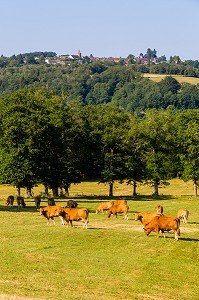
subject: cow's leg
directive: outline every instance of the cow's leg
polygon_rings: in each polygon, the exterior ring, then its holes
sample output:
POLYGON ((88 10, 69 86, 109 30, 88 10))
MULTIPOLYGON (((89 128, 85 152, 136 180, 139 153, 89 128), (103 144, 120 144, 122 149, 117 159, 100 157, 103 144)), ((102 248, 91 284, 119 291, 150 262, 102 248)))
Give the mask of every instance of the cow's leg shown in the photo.
POLYGON ((88 221, 87 220, 83 220, 83 228, 87 229, 88 225, 88 221))
POLYGON ((55 222, 54 217, 51 217, 51 221, 52 219, 54 226, 55 224, 55 222))
POLYGON ((124 217, 124 220, 128 220, 128 214, 126 213, 124 217))
POLYGON ((71 227, 73 227, 72 220, 69 220, 71 227))
POLYGON ((62 226, 63 224, 64 226, 64 219, 61 215, 60 217, 62 226))
POLYGON ((156 226, 155 231, 157 234, 157 236, 155 237, 159 238, 159 233, 160 229, 159 226, 156 226))
POLYGON ((65 220, 67 224, 68 229, 69 227, 69 221, 67 220, 65 220))
POLYGON ((177 242, 178 239, 178 234, 176 230, 174 233, 174 236, 175 234, 174 238, 177 242))

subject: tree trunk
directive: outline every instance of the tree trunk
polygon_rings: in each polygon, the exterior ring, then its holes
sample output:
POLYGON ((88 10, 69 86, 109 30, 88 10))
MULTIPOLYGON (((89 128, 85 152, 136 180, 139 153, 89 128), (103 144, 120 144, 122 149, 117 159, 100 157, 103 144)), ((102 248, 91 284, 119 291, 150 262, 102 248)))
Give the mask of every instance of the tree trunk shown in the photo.
POLYGON ((113 197, 113 182, 111 182, 113 181, 109 182, 109 197, 113 197))
POLYGON ((198 196, 197 193, 197 183, 195 178, 194 181, 194 196, 197 197, 198 196))
POLYGON ((136 181, 133 181, 133 196, 136 196, 137 195, 136 191, 136 187, 137 187, 136 181))
POLYGON ((154 180, 154 195, 157 196, 158 196, 158 180, 154 180))
POLYGON ((53 197, 58 197, 58 187, 54 187, 53 189, 52 187, 52 191, 53 197))
POLYGON ((60 187, 60 196, 63 196, 63 187, 60 187))
POLYGON ((45 195, 48 195, 48 185, 44 184, 44 191, 45 195))
POLYGON ((69 185, 65 186, 64 187, 66 196, 69 197, 69 185))
POLYGON ((16 189, 17 193, 17 197, 20 197, 20 190, 21 192, 20 187, 17 187, 16 189))
POLYGON ((30 187, 26 187, 26 193, 28 198, 32 197, 32 188, 30 187))

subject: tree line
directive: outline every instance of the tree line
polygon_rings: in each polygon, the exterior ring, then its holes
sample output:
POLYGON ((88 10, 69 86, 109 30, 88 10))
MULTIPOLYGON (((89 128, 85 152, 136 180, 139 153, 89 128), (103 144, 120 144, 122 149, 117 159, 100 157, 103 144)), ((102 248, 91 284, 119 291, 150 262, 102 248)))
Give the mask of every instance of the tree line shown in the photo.
MULTIPOLYGON (((65 98, 78 101, 83 105, 112 103, 116 105, 126 112, 140 114, 144 110, 154 108, 158 109, 163 108, 165 109, 171 106, 178 109, 195 109, 199 108, 199 90, 197 85, 185 83, 181 84, 171 76, 167 76, 158 83, 143 77, 143 73, 138 69, 148 67, 141 65, 130 65, 124 66, 119 64, 96 62, 79 65, 75 62, 66 66, 54 65, 27 65, 19 67, 8 67, 0 70, 0 95, 4 95, 8 93, 17 91, 21 89, 34 87, 39 88, 44 87, 49 91, 53 90, 56 95, 65 98)), ((158 66, 154 65, 154 69, 158 66)), ((160 67, 164 66, 162 63, 160 67)))
POLYGON ((71 184, 79 183, 83 180, 94 179, 109 185, 109 196, 113 195, 114 181, 125 182, 132 185, 132 194, 136 196, 136 186, 138 182, 146 182, 154 185, 154 194, 158 196, 158 188, 168 180, 177 176, 183 180, 192 180, 194 184, 194 192, 197 197, 197 183, 199 176, 199 111, 196 109, 178 110, 171 106, 166 109, 148 109, 139 114, 127 112, 112 103, 93 105, 94 104, 84 105, 76 99, 71 99, 65 95, 59 96, 55 93, 44 88, 29 88, 10 93, 0 97, 0 183, 15 185, 20 195, 20 188, 26 188, 27 193, 30 197, 32 189, 36 184, 43 184, 47 194, 48 189, 52 189, 53 195, 57 196, 60 189, 68 195, 71 184))

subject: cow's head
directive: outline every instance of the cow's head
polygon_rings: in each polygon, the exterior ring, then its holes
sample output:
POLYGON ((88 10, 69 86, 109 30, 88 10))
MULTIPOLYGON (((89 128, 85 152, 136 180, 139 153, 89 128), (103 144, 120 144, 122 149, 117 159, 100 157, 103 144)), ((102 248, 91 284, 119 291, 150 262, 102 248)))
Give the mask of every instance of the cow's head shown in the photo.
POLYGON ((144 233, 147 237, 149 235, 152 230, 149 226, 148 228, 147 225, 143 228, 144 232, 144 233))
POLYGON ((139 213, 135 213, 134 215, 135 217, 135 221, 140 220, 141 220, 141 215, 139 213))
POLYGON ((111 215, 111 211, 109 210, 107 210, 107 215, 109 219, 111 215))
POLYGON ((44 215, 44 208, 41 208, 39 209, 40 215, 44 215))

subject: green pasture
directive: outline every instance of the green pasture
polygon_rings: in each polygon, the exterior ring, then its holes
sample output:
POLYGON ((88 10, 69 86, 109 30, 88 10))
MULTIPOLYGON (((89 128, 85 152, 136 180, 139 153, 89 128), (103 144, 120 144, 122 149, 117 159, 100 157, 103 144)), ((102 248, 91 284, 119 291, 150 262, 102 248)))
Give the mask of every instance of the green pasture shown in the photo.
MULTIPOLYGON (((56 225, 51 224, 47 227, 47 220, 40 216, 34 205, 33 199, 25 199, 27 205, 26 209, 18 209, 16 205, 12 208, 5 206, 5 199, 10 194, 15 195, 15 188, 8 186, 0 186, 0 234, 1 238, 0 249, 0 299, 34 299, 103 300, 125 299, 130 300, 150 299, 157 300, 199 299, 199 261, 198 257, 199 241, 199 199, 192 196, 192 182, 184 183, 179 180, 172 180, 170 185, 160 190, 160 196, 155 199, 152 195, 152 188, 148 186, 138 186, 138 196, 132 197, 132 187, 125 185, 115 184, 114 198, 108 199, 108 186, 92 182, 86 182, 70 187, 70 198, 64 198, 56 199, 56 204, 65 205, 68 199, 74 199, 78 201, 78 207, 87 207, 90 212, 88 229, 82 229, 82 222, 74 222, 74 228, 62 226, 59 218, 55 219, 56 225), (153 211, 156 204, 164 206, 164 215, 176 215, 179 208, 187 208, 191 213, 187 224, 181 223, 181 235, 179 241, 175 242, 173 233, 167 233, 165 239, 160 235, 158 240, 155 233, 151 233, 148 237, 144 236, 141 223, 134 220, 134 213, 144 211, 153 211), (129 220, 124 220, 122 215, 108 219, 105 213, 95 214, 95 209, 102 200, 127 199, 129 207, 129 220)), ((42 193, 44 187, 38 187, 34 189, 35 194, 42 193)), ((42 199, 42 207, 47 204, 46 199, 42 199)))
POLYGON ((182 83, 199 84, 199 78, 183 76, 181 75, 169 75, 159 74, 155 74, 145 73, 143 76, 148 78, 156 82, 158 82, 165 78, 167 76, 171 76, 177 80, 178 82, 182 83))

